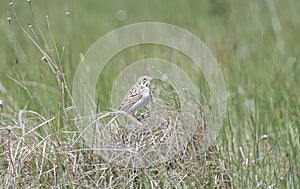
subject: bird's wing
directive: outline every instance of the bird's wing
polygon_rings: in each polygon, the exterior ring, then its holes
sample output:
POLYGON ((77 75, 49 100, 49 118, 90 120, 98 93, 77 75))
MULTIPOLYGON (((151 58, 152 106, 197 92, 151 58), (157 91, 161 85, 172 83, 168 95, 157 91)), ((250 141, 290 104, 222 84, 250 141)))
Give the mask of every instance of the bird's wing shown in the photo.
POLYGON ((121 111, 126 111, 132 106, 142 97, 142 93, 141 91, 142 89, 138 87, 137 88, 135 84, 128 92, 124 98, 119 108, 117 109, 121 111))

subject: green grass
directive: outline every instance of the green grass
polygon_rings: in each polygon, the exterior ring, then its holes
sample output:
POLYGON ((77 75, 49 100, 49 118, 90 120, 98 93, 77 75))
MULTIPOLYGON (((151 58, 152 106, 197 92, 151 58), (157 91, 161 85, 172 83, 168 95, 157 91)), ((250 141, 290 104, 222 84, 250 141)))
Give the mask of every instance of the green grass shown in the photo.
MULTIPOLYGON (((73 77, 80 60, 80 53, 84 53, 94 42, 107 33, 119 27, 138 22, 152 21, 170 23, 186 29, 198 36, 211 50, 216 57, 223 74, 228 95, 227 102, 227 109, 220 132, 213 146, 203 153, 196 149, 201 141, 196 137, 189 146, 185 156, 178 155, 168 162, 143 168, 122 167, 106 162, 96 152, 79 150, 85 148, 81 139, 77 140, 79 134, 78 127, 75 121, 76 113, 72 106, 71 99, 66 93, 62 94, 60 87, 62 75, 56 74, 51 70, 46 62, 41 61, 42 55, 20 29, 8 4, 4 1, 0 1, 0 36, 0 100, 3 100, 3 107, 0 111, 0 186, 4 188, 40 187, 59 186, 64 187, 121 187, 140 186, 144 188, 158 187, 163 188, 217 187, 222 188, 299 188, 300 144, 300 86, 299 35, 300 27, 298 23, 300 4, 297 0, 285 2, 277 0, 263 1, 259 0, 249 1, 228 0, 196 1, 189 3, 182 1, 110 1, 90 1, 79 2, 54 0, 50 2, 33 0, 32 4, 36 20, 47 40, 52 41, 45 19, 46 13, 49 17, 54 38, 60 52, 66 36, 65 53, 61 63, 68 90, 72 90, 73 77), (128 18, 124 21, 117 20, 115 15, 119 9, 126 11, 128 18), (277 14, 281 25, 281 30, 275 31, 271 20, 276 18, 277 14), (268 7, 268 2, 273 2, 276 8, 275 15, 268 7), (8 13, 12 20, 11 30, 6 19, 8 13), (71 11, 68 19, 65 14, 66 10, 71 11), (15 63, 15 55, 19 58, 19 64, 15 63), (280 44, 282 39, 284 46, 280 44)), ((161 57, 168 59, 173 53, 166 48, 153 45, 146 45, 129 49, 117 55, 110 63, 115 66, 120 59, 129 62, 146 57, 161 57)), ((110 96, 108 88, 117 75, 114 70, 122 70, 123 65, 118 67, 108 66, 104 75, 99 78, 98 92, 102 91, 97 104, 108 108, 105 99, 110 96)), ((34 24, 31 10, 25 0, 13 4, 22 25, 28 29, 27 24, 34 24)), ((208 87, 201 81, 202 90, 209 95, 208 87)), ((175 60, 187 61, 187 57, 175 57, 175 60)), ((51 48, 55 47, 50 43, 51 48)))

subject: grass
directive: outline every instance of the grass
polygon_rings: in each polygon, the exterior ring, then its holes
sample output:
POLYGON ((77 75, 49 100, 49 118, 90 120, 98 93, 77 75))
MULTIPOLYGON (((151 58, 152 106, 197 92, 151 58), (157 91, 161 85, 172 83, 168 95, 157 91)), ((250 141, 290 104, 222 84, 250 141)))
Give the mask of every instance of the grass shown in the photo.
MULTIPOLYGON (((0 57, 0 98, 3 104, 0 108, 0 162, 1 188, 47 187, 97 187, 188 188, 192 187, 215 188, 298 188, 300 181, 299 171, 300 159, 298 151, 300 147, 299 130, 300 123, 299 52, 299 35, 298 12, 300 5, 296 0, 285 2, 269 0, 263 1, 257 0, 248 2, 233 0, 196 1, 192 3, 178 1, 166 2, 155 1, 147 2, 131 2, 115 1, 105 2, 87 1, 80 3, 54 0, 50 2, 32 1, 33 12, 26 1, 14 3, 14 9, 23 27, 29 32, 28 23, 32 25, 37 32, 36 24, 40 25, 41 33, 37 33, 40 47, 44 48, 41 38, 43 33, 50 49, 54 49, 52 61, 45 62, 41 53, 21 30, 14 17, 12 10, 6 2, 1 2, 0 39, 1 48, 0 57), (194 33, 210 48, 217 59, 225 80, 227 92, 227 109, 219 135, 212 146, 205 151, 198 150, 201 144, 201 131, 195 133, 193 139, 182 152, 168 161, 144 167, 123 166, 107 162, 97 151, 89 150, 80 136, 81 132, 77 114, 68 91, 72 91, 72 81, 80 59, 80 53, 84 53, 91 44, 107 33, 121 26, 144 21, 153 21, 164 22, 180 26, 194 33), (127 12, 127 19, 120 21, 115 17, 119 9, 127 12), (51 33, 45 18, 48 14, 51 33), (56 52, 62 53, 62 46, 65 46, 62 58, 56 52), (6 20, 8 16, 12 18, 10 26, 6 20), (19 63, 14 63, 17 55, 19 63), (71 13, 66 17, 66 11, 71 13)), ((166 48, 153 45, 145 45, 140 47, 133 47, 119 54, 110 61, 111 65, 117 65, 119 61, 129 62, 146 57, 172 57, 172 51, 166 48)), ((122 70, 126 64, 119 67, 110 66, 106 67, 105 75, 100 77, 97 86, 99 96, 97 104, 103 106, 98 116, 105 116, 109 107, 105 102, 110 95, 107 89, 117 76, 114 69, 122 70)), ((210 94, 201 74, 197 79, 204 94, 210 94)), ((185 62, 189 61, 185 57, 177 56, 173 60, 185 62)), ((167 128, 157 127, 155 131, 164 133, 167 128)), ((198 73, 182 68, 190 72, 195 78, 198 73)), ((128 132, 121 129, 121 134, 128 132)))

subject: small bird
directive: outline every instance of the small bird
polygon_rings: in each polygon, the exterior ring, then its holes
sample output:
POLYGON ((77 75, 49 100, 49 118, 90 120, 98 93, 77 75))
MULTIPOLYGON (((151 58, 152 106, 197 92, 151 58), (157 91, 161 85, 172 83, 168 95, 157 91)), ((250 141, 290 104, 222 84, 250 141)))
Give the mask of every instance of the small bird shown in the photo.
MULTIPOLYGON (((134 113, 143 108, 148 102, 150 98, 151 92, 151 87, 150 89, 151 82, 153 78, 150 76, 145 75, 138 78, 136 83, 130 88, 122 101, 117 111, 124 112, 130 116, 134 113)), ((116 117, 120 115, 121 114, 117 112, 115 116, 109 123, 110 124, 116 117)))
POLYGON ((148 76, 141 76, 143 77, 138 78, 137 83, 132 86, 127 93, 121 103, 118 109, 118 111, 123 111, 129 114, 133 113, 139 110, 145 106, 148 102, 150 98, 150 95, 151 91, 150 86, 152 79, 152 77, 148 76))

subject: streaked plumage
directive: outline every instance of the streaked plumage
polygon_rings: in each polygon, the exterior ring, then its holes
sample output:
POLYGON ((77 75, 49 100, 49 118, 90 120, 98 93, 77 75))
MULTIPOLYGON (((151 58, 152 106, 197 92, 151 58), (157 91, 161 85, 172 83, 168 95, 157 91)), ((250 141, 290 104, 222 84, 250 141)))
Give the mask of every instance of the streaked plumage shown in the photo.
POLYGON ((149 100, 151 91, 150 86, 152 79, 152 77, 150 76, 141 76, 143 77, 138 78, 137 83, 131 87, 125 96, 121 104, 118 109, 119 111, 123 111, 129 114, 133 113, 139 110, 145 106, 149 100))

